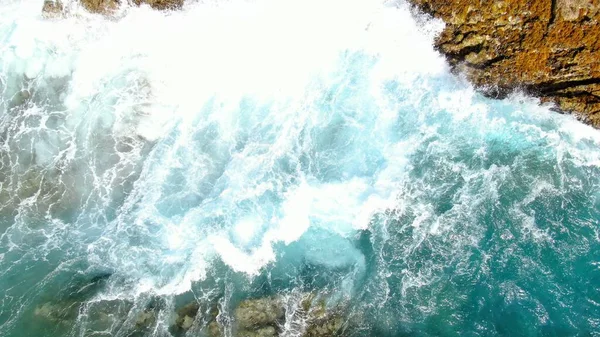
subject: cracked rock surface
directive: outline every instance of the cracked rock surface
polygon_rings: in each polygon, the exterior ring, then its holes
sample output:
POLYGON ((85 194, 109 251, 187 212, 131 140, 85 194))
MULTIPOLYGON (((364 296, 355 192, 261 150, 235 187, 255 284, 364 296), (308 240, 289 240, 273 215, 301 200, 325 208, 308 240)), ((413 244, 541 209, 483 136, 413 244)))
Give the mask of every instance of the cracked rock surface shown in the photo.
POLYGON ((455 70, 465 73, 470 80, 485 93, 494 97, 502 97, 518 88, 541 99, 545 102, 554 102, 560 110, 575 113, 581 120, 600 128, 600 0, 409 0, 421 10, 443 20, 447 26, 436 41, 436 47, 446 56, 455 70))

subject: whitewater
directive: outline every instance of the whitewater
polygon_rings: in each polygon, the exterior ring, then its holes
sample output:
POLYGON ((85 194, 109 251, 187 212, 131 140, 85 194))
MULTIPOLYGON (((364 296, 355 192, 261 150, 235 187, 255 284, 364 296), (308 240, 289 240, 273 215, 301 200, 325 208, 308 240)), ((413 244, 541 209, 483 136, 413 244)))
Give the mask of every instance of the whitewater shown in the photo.
MULTIPOLYGON (((218 321, 225 335, 235 335, 234 308, 244 299, 278 295, 292 301, 305 292, 320 294, 330 308, 344 306, 347 317, 345 336, 600 336, 600 132, 519 92, 501 101, 483 97, 459 74, 452 74, 443 56, 432 48, 443 23, 421 15, 403 1, 232 0, 188 2, 180 11, 165 12, 124 5, 110 18, 85 12, 75 1, 66 3, 67 17, 42 18, 40 0, 3 0, 0 7, 0 336, 182 336, 173 327, 176 308, 192 300, 210 307, 196 316, 187 336, 205 336, 211 308, 218 307, 218 321), (141 330, 139 316, 151 307, 156 317, 141 330)), ((280 336, 299 336, 302 329, 287 323, 278 331, 280 336)))

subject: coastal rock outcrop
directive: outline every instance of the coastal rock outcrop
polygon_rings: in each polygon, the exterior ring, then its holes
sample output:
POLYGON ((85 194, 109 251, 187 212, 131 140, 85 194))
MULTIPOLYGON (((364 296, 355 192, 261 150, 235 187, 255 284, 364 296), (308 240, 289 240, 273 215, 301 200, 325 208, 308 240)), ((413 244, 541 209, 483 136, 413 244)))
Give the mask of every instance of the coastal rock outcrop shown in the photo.
POLYGON ((477 0, 409 0, 421 10, 443 20, 447 25, 436 41, 436 47, 445 55, 455 70, 462 72, 482 91, 491 97, 502 97, 516 89, 541 98, 542 102, 554 102, 561 111, 572 112, 585 122, 600 128, 600 0, 501 0, 493 1, 477 0))

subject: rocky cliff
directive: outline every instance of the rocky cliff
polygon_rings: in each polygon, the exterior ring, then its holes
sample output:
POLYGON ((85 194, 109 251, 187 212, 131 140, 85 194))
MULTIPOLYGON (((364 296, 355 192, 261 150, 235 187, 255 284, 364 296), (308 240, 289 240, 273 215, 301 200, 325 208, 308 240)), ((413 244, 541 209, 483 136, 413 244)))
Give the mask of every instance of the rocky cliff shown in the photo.
POLYGON ((600 128, 600 0, 409 0, 421 10, 445 21, 446 28, 436 41, 437 48, 446 55, 454 69, 465 73, 469 79, 485 93, 495 97, 501 97, 516 89, 523 90, 546 101, 555 102, 560 110, 574 113, 583 120, 600 128))

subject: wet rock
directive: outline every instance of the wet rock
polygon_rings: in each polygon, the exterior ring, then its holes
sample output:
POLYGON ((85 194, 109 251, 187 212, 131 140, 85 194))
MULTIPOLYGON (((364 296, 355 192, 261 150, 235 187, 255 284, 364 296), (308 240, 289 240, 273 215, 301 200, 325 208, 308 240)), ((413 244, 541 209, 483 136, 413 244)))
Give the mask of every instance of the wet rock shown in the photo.
POLYGON ((134 4, 139 5, 146 4, 150 6, 155 9, 162 10, 164 10, 177 9, 182 7, 184 3, 184 0, 133 0, 134 4))
MULTIPOLYGON (((79 208, 80 201, 69 177, 54 173, 37 165, 33 165, 24 171, 8 171, 14 167, 17 160, 10 157, 25 157, 21 154, 17 155, 9 151, 0 151, 0 162, 14 165, 0 168, 0 214, 11 220, 18 212, 23 219, 27 221, 27 226, 34 227, 38 224, 43 223, 45 218, 49 216, 67 221, 79 208)), ((34 152, 31 160, 36 160, 34 152)))
POLYGON ((310 294, 305 296, 302 302, 302 306, 306 315, 307 328, 303 336, 308 337, 314 337, 337 336, 342 331, 344 322, 342 312, 342 308, 328 309, 324 300, 317 297, 313 294, 310 294))
POLYGON ((278 336, 286 333, 279 330, 287 323, 286 319, 301 323, 297 326, 307 326, 302 336, 317 337, 336 336, 343 329, 344 321, 341 306, 331 309, 327 307, 325 300, 313 294, 302 294, 291 299, 293 311, 286 313, 286 309, 290 303, 281 297, 273 297, 245 300, 235 309, 235 317, 237 328, 236 337, 265 337, 278 336))
POLYGON ((121 1, 119 0, 81 0, 81 3, 85 9, 92 13, 105 14, 110 14, 114 12, 120 7, 121 1))
POLYGON ((194 318, 192 318, 189 316, 184 316, 184 317, 180 323, 180 327, 185 330, 188 330, 192 325, 194 321, 194 318))
POLYGON ((45 319, 54 323, 63 323, 66 321, 72 321, 76 319, 80 307, 80 303, 75 302, 71 301, 65 301, 63 302, 47 302, 42 304, 38 306, 34 309, 34 314, 36 317, 45 319))
POLYGON ((136 328, 137 329, 148 329, 146 328, 153 326, 156 321, 156 312, 155 312, 151 310, 146 310, 137 315, 135 324, 136 328))
POLYGON ((105 283, 112 274, 107 272, 101 272, 90 277, 76 278, 62 290, 54 295, 59 299, 46 302, 41 304, 34 309, 34 316, 42 318, 54 322, 68 322, 76 319, 84 303, 92 297, 100 290, 104 287, 105 283))
MULTIPOLYGON (((106 14, 110 14, 116 11, 123 2, 127 2, 127 0, 80 0, 82 5, 89 11, 93 13, 106 14)), ((181 8, 184 4, 184 0, 130 0, 129 3, 137 6, 145 4, 155 9, 160 10, 168 10, 181 8)))
POLYGON ((224 335, 220 324, 215 320, 212 320, 208 325, 207 329, 208 331, 208 335, 211 337, 219 337, 224 335))
POLYGON ((64 8, 62 2, 58 0, 45 0, 43 6, 42 10, 42 14, 44 18, 57 18, 62 17, 64 12, 64 8))
POLYGON ((237 332, 236 336, 239 337, 272 337, 277 336, 277 332, 275 328, 276 327, 269 326, 265 326, 267 327, 260 327, 253 330, 242 330, 237 332))
POLYGON ((235 311, 235 320, 239 329, 243 330, 248 328, 264 326, 268 325, 275 326, 283 319, 285 313, 281 299, 276 297, 272 297, 268 298, 261 298, 242 301, 235 311))
MULTIPOLYGON (((129 315, 133 313, 137 315, 134 322, 134 330, 141 331, 148 331, 155 322, 156 318, 152 318, 153 312, 149 314, 150 310, 140 312, 132 311, 134 304, 133 302, 121 300, 104 300, 102 301, 93 301, 83 304, 80 310, 78 320, 80 323, 84 320, 85 332, 85 336, 97 336, 110 335, 111 332, 123 326, 129 315)), ((135 333, 129 336, 134 337, 135 333)))
POLYGON ((325 319, 317 320, 312 321, 308 326, 304 335, 302 336, 309 337, 314 337, 337 336, 341 332, 344 322, 340 316, 333 315, 330 317, 326 317, 325 319))
POLYGON ((196 302, 192 302, 177 310, 176 326, 180 329, 183 330, 188 330, 191 328, 201 306, 196 302))
POLYGON ((600 47, 600 0, 504 0, 491 2, 464 0, 409 0, 422 10, 446 22, 446 28, 436 40, 436 47, 446 56, 454 69, 463 73, 483 92, 494 97, 503 97, 518 88, 541 98, 544 102, 554 102, 563 111, 576 112, 581 119, 600 128, 600 47))

